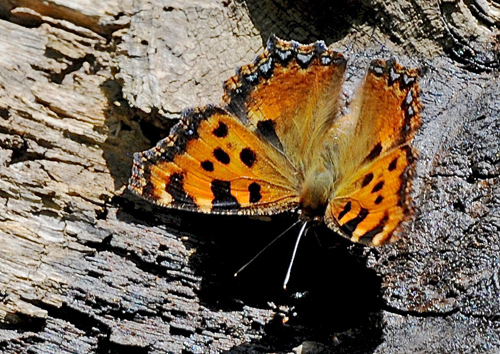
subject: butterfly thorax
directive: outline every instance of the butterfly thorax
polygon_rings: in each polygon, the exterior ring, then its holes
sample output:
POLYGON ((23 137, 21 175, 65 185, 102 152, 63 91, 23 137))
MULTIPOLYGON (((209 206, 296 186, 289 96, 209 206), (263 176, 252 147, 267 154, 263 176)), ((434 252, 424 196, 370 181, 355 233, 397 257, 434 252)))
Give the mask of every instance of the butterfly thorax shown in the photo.
POLYGON ((317 166, 309 170, 302 186, 302 190, 300 195, 299 208, 301 214, 299 218, 303 221, 322 221, 335 180, 333 170, 324 166, 317 166))

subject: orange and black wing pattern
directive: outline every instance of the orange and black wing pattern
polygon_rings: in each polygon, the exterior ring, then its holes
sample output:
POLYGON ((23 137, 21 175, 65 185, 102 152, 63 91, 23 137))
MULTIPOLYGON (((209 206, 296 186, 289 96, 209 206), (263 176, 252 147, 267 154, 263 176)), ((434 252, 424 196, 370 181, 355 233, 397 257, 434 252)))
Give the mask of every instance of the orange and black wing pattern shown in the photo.
POLYGON ((307 45, 283 41, 273 37, 262 55, 258 56, 254 63, 240 68, 238 74, 225 83, 225 94, 221 107, 211 106, 187 110, 178 124, 173 127, 168 137, 162 140, 152 149, 136 154, 129 186, 133 192, 157 204, 167 207, 210 213, 237 214, 273 214, 296 208, 303 178, 302 162, 297 151, 304 141, 304 132, 311 124, 319 132, 324 133, 337 110, 337 102, 346 62, 341 55, 327 48, 322 41, 307 45), (321 121, 316 122, 314 117, 319 117, 321 121))
POLYGON ((204 108, 185 111, 182 119, 172 130, 169 136, 161 141, 152 149, 135 155, 132 176, 128 187, 135 193, 161 206, 207 213, 230 214, 270 214, 292 208, 296 203, 296 193, 293 189, 294 181, 290 181, 290 166, 284 157, 272 149, 255 134, 247 129, 238 119, 223 109, 209 106, 204 108))
POLYGON ((410 199, 411 180, 417 154, 410 144, 420 124, 420 102, 417 70, 403 67, 393 60, 372 62, 361 86, 349 106, 349 113, 341 116, 339 100, 347 64, 343 56, 320 41, 307 45, 271 37, 265 50, 254 62, 238 69, 237 74, 224 83, 225 92, 221 105, 186 110, 168 136, 151 149, 136 154, 129 188, 137 194, 161 206, 209 213, 267 215, 292 210, 302 211, 302 220, 319 215, 330 228, 353 241, 376 246, 395 239, 398 228, 411 214, 410 199))
POLYGON ((347 134, 345 130, 340 133, 334 129, 329 133, 338 140, 345 140, 350 147, 342 150, 338 155, 339 173, 325 216, 325 222, 334 230, 341 230, 342 234, 354 241, 376 246, 396 238, 395 232, 398 227, 411 213, 409 194, 414 166, 417 154, 410 144, 420 124, 420 114, 421 104, 419 99, 418 70, 403 67, 393 60, 387 61, 376 60, 372 62, 363 84, 351 106, 351 113, 339 119, 338 126, 345 126, 341 120, 349 121, 351 129, 347 134))
POLYGON ((338 114, 339 108, 339 96, 342 87, 347 62, 341 54, 328 47, 321 40, 305 46, 293 41, 284 41, 272 36, 269 40, 265 51, 255 59, 254 63, 239 68, 236 75, 224 83, 225 92, 224 101, 232 112, 250 129, 266 139, 276 148, 284 153, 289 160, 301 173, 307 170, 308 160, 317 142, 321 140, 338 114))

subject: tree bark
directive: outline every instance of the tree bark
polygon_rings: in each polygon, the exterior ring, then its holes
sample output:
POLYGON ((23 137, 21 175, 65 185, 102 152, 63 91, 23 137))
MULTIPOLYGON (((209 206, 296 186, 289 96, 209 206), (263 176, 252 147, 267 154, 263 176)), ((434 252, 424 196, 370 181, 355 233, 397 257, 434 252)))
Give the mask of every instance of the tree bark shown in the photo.
POLYGON ((115 353, 131 349, 143 353, 269 353, 274 352, 331 353, 492 353, 500 350, 499 230, 500 226, 500 94, 498 78, 500 6, 494 1, 363 0, 327 1, 248 0, 134 1, 5 0, 0 3, 0 273, 0 347, 4 353, 115 353), (421 67, 422 127, 413 144, 420 151, 413 191, 415 217, 398 243, 376 249, 351 244, 321 228, 316 231, 321 247, 312 233, 302 244, 287 292, 281 286, 295 240, 285 236, 236 279, 231 274, 297 219, 292 214, 260 219, 203 215, 160 209, 132 195, 126 188, 134 152, 145 150, 164 137, 183 109, 221 101, 223 81, 231 76, 236 66, 252 62, 271 34, 305 43, 322 38, 350 59, 344 93, 348 100, 372 59, 395 57, 405 65, 421 67))

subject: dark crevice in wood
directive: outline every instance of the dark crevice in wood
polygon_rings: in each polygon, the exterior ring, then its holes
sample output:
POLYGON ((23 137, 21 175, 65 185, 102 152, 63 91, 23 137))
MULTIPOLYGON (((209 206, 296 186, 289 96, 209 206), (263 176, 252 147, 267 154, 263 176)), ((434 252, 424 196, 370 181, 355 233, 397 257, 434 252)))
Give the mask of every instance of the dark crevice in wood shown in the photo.
POLYGON ((113 246, 112 243, 113 235, 109 235, 100 242, 86 242, 85 245, 94 249, 98 252, 105 252, 103 251, 111 252, 132 262, 141 270, 149 274, 153 274, 159 277, 167 279, 169 281, 179 281, 184 285, 196 288, 198 285, 198 278, 184 272, 176 263, 169 262, 165 262, 162 260, 177 258, 174 256, 161 256, 157 257, 155 262, 147 262, 138 254, 131 252, 128 250, 113 246), (170 271, 177 271, 177 273, 173 273, 170 271))

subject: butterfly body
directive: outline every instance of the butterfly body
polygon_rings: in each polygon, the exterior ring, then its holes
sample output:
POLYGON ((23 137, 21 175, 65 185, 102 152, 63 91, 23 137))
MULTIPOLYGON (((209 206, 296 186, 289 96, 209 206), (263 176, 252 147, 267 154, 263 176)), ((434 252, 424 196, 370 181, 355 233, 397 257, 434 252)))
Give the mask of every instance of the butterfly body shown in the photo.
POLYGON ((339 99, 347 62, 341 54, 319 42, 307 46, 271 37, 265 52, 257 57, 253 63, 239 68, 236 75, 224 83, 225 94, 221 105, 185 110, 180 122, 173 127, 169 135, 150 150, 136 154, 129 188, 137 194, 157 204, 168 207, 207 213, 226 214, 269 215, 291 210, 299 211, 301 221, 323 222, 334 231, 356 242, 378 245, 395 238, 395 231, 410 213, 409 196, 411 177, 416 154, 409 144, 420 124, 417 71, 405 68, 393 61, 373 61, 361 86, 349 106, 350 114, 340 115, 339 99))
POLYGON ((319 221, 323 219, 329 199, 332 193, 334 186, 332 182, 336 180, 333 170, 330 166, 323 166, 323 160, 319 160, 317 165, 314 166, 306 175, 302 184, 302 188, 300 192, 299 209, 302 221, 307 221, 314 220, 319 221))

